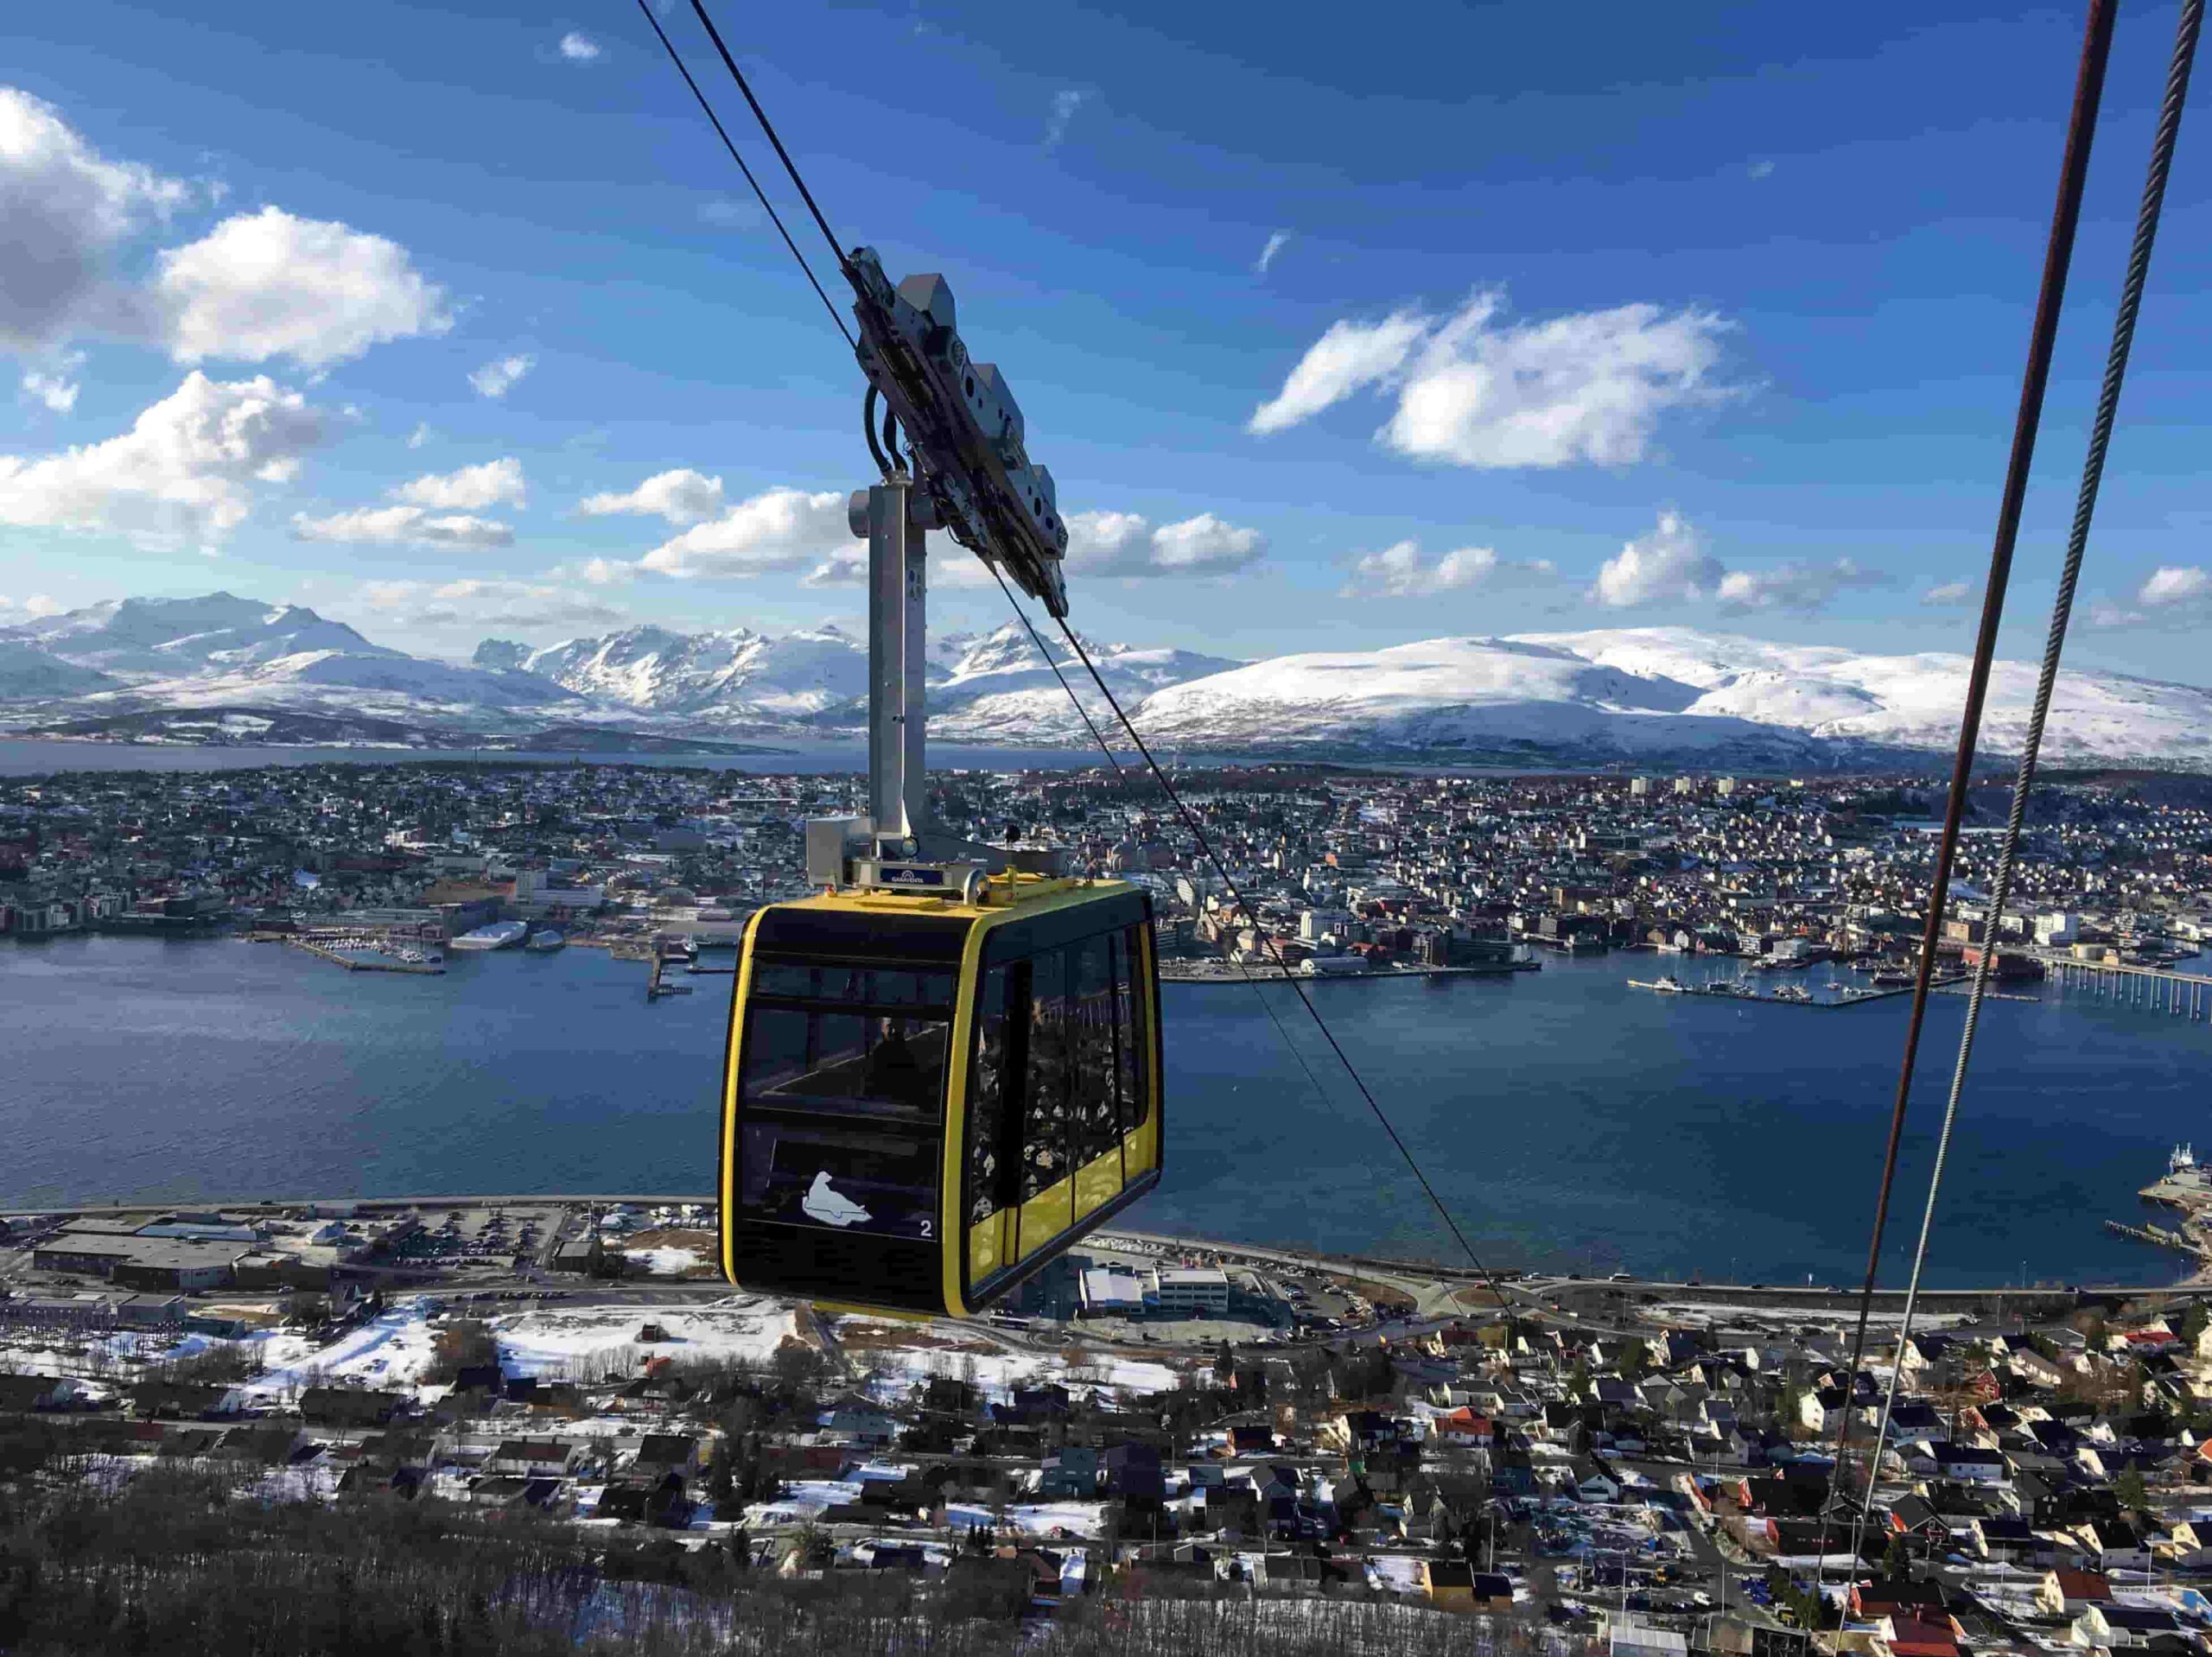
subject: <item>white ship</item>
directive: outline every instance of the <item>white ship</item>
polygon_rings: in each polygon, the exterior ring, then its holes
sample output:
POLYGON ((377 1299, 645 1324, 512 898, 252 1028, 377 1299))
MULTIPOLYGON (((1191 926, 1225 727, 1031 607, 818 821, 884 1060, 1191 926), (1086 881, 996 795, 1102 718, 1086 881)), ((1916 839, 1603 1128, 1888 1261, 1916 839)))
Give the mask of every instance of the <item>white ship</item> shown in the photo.
POLYGON ((528 938, 524 946, 527 951, 546 953, 556 951, 564 947, 566 941, 564 935, 558 930, 542 930, 528 938))
POLYGON ((478 928, 452 940, 449 948, 461 950, 489 950, 511 947, 522 940, 527 930, 526 924, 519 921, 500 921, 478 928))

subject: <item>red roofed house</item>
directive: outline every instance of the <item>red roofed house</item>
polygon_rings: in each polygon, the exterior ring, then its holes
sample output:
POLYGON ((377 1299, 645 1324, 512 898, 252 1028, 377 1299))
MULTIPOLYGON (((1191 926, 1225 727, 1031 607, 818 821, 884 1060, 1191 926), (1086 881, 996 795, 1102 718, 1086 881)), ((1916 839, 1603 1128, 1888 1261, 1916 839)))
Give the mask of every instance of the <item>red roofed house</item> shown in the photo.
POLYGON ((1936 1584, 1904 1578, 1854 1581, 1850 1590, 1849 1609, 1853 1621, 1873 1622, 1894 1616, 1910 1617, 1920 1615, 1939 1619, 1945 1616, 1942 1592, 1936 1584))
POLYGON ((1876 1650, 1893 1657, 1961 1657, 1960 1629, 1948 1616, 1931 1621, 1902 1613, 1881 1618, 1873 1642, 1876 1650))
POLYGON ((1435 1418, 1435 1430, 1440 1439, 1445 1444, 1485 1449, 1491 1446, 1493 1438, 1492 1422, 1465 1406, 1435 1418))

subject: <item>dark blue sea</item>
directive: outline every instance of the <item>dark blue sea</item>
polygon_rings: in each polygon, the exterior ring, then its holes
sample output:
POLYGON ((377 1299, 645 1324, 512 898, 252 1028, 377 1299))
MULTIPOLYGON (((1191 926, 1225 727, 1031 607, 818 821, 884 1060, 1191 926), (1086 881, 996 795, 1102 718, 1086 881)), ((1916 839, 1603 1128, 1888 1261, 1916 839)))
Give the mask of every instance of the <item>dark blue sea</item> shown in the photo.
MULTIPOLYGON (((714 1101, 730 979, 700 976, 694 994, 647 1006, 643 968, 592 949, 454 956, 442 978, 353 973, 272 944, 80 937, 0 945, 0 1205, 304 1195, 557 1191, 708 1191, 714 1179, 714 1101)), ((1311 992, 1478 1245, 1493 1264, 1846 1283, 1860 1273, 1907 1004, 1903 998, 1829 1011, 1650 994, 1627 987, 1669 963, 1629 953, 1503 978, 1315 984, 1311 992)), ((1932 1282, 2171 1282, 2177 1259, 2106 1232, 2102 1221, 2139 1217, 2136 1190, 2158 1174, 2175 1140, 2212 1138, 2207 1081, 2212 1026, 2049 988, 2038 1002, 1988 1006, 1931 1249, 1932 1282)), ((1441 1228, 1287 989, 1203 985, 1166 989, 1170 1119, 1166 1182, 1130 1223, 1256 1242, 1446 1255, 1441 1228), (1266 1013, 1272 1002, 1320 1083, 1318 1091, 1266 1013)), ((1932 1012, 1899 1190, 1890 1279, 1910 1245, 1963 1000, 1940 995, 1932 1012)))

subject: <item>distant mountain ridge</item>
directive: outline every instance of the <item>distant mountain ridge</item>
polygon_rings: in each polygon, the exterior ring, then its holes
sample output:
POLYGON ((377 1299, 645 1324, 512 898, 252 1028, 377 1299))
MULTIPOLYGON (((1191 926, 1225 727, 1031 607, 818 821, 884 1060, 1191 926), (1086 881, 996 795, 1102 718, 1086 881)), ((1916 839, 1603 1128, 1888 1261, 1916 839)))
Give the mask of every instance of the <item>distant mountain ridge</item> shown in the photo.
MULTIPOLYGON (((1667 765, 1778 769, 1933 764, 1954 745, 1968 662, 1958 653, 1872 655, 1677 626, 1423 639, 1378 650, 1302 652, 1249 663, 1180 650, 1090 643, 1093 661, 1146 737, 1183 750, 1558 765, 1667 765)), ((690 632, 649 624, 539 647, 487 638, 466 665, 410 657, 308 609, 215 593, 194 599, 118 600, 0 628, 0 728, 240 738, 258 727, 332 731, 331 741, 541 740, 556 730, 650 733, 660 739, 851 740, 865 731, 865 633, 831 623, 778 633, 746 626, 690 632)), ((948 634, 932 641, 928 692, 932 736, 1008 746, 1083 746, 1090 735, 1026 631, 1012 622, 984 635, 948 634)), ((2212 771, 2212 690, 2100 670, 2062 674, 2045 747, 2054 764, 2134 763, 2212 771)), ((1984 725, 1986 750, 2017 749, 2035 685, 2031 664, 1999 663, 1984 725)), ((1111 721, 1084 674, 1049 645, 1103 729, 1111 721)))

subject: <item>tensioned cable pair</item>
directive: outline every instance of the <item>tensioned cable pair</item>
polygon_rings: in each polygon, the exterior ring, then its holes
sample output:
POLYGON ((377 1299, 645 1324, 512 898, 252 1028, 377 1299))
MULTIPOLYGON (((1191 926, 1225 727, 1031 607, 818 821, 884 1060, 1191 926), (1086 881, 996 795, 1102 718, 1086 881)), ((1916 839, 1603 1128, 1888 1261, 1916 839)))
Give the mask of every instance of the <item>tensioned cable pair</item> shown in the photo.
MULTIPOLYGON (((1114 695, 1079 638, 1061 618, 1060 629, 1140 753, 1154 779, 1212 867, 1246 924, 1252 928, 1454 1239, 1491 1289, 1509 1322, 1509 1335, 1518 1328, 1511 1304, 1496 1274, 1484 1264, 1372 1091, 1236 886, 1214 848, 1114 695)), ((637 0, 641 11, 849 345, 853 338, 753 172, 746 162, 657 18, 649 0, 637 0)), ((816 222, 841 269, 850 271, 845 252, 701 0, 691 0, 691 7, 816 222)), ((1125 786, 1127 776, 1116 755, 998 571, 986 561, 1007 600, 1125 786)), ((1318 1094, 1327 1097, 1310 1066, 1262 993, 1262 1003, 1318 1094)))

